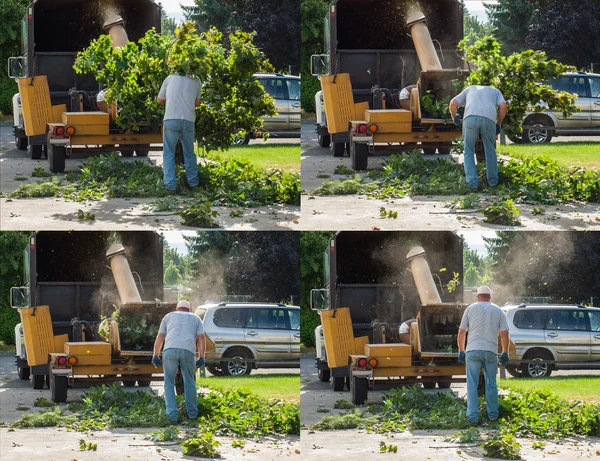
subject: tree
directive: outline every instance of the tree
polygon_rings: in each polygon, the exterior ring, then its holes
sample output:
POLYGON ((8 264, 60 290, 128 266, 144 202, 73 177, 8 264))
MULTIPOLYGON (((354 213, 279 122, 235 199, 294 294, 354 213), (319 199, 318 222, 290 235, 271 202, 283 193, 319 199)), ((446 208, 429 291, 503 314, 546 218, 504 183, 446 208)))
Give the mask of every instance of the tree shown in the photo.
POLYGON ((310 58, 312 54, 318 54, 323 52, 324 36, 324 27, 323 22, 328 10, 329 0, 302 0, 301 5, 301 31, 300 35, 301 45, 301 68, 302 90, 301 100, 302 108, 305 112, 315 112, 314 96, 320 89, 320 83, 318 78, 310 74, 310 58))
POLYGON ((164 284, 167 286, 171 286, 178 285, 182 280, 182 276, 179 270, 172 261, 164 272, 164 284))
POLYGON ((530 29, 535 8, 534 2, 530 0, 499 0, 498 4, 484 4, 489 20, 493 35, 502 45, 503 53, 507 55, 513 53, 522 51, 528 48, 527 39, 530 29))
POLYGON ((484 36, 492 34, 492 26, 488 23, 483 23, 476 17, 471 15, 466 8, 463 8, 464 12, 464 37, 466 45, 472 45, 476 41, 484 36))
POLYGON ((468 244, 464 241, 463 252, 463 261, 464 283, 466 287, 475 287, 487 282, 488 278, 488 262, 487 258, 482 258, 476 251, 469 248, 468 244))
POLYGON ((21 22, 25 15, 27 5, 31 2, 28 0, 3 0, 0 3, 0 16, 2 19, 2 27, 0 27, 0 114, 12 114, 12 97, 18 91, 16 83, 8 77, 7 66, 8 58, 21 55, 20 49, 21 37, 21 22))
POLYGON ((471 71, 467 79, 467 85, 490 85, 499 89, 508 103, 508 112, 503 123, 503 130, 510 136, 516 136, 523 131, 521 125, 528 110, 533 107, 534 111, 543 111, 548 109, 559 111, 566 115, 574 112, 576 108, 574 104, 576 95, 565 92, 553 90, 546 82, 570 69, 569 67, 554 60, 549 59, 544 52, 528 50, 506 56, 501 55, 501 46, 495 38, 487 36, 468 46, 464 40, 459 45, 464 52, 466 60, 475 64, 476 70, 471 71))

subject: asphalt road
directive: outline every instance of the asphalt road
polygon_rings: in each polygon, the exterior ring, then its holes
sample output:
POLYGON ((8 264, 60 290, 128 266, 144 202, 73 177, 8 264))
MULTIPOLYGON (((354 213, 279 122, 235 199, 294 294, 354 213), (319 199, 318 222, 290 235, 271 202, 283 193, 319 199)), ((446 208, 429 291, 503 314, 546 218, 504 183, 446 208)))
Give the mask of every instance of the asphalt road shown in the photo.
MULTIPOLYGON (((338 164, 351 168, 351 162, 348 156, 335 159, 328 148, 321 148, 318 144, 314 121, 304 120, 302 126, 301 164, 302 172, 301 226, 303 230, 337 230, 341 229, 354 230, 452 230, 457 231, 466 229, 483 230, 589 230, 600 229, 600 206, 596 204, 584 204, 578 203, 556 206, 545 206, 546 214, 538 215, 533 214, 534 205, 518 205, 522 212, 519 216, 523 226, 512 227, 484 223, 482 213, 469 210, 454 210, 443 205, 459 196, 417 196, 388 200, 369 199, 364 195, 319 196, 310 193, 322 185, 324 181, 343 180, 349 177, 333 173, 338 164), (398 219, 380 218, 380 208, 398 212, 398 219)), ((378 156, 369 158, 369 170, 380 169, 385 156, 378 156)), ((600 141, 600 137, 569 138, 567 139, 576 140, 600 141)), ((452 158, 461 164, 462 156, 442 156, 452 158)), ((366 176, 367 172, 361 172, 357 175, 361 178, 366 176)), ((439 158, 439 154, 424 157, 439 158)), ((562 142, 567 138, 559 138, 562 142)))

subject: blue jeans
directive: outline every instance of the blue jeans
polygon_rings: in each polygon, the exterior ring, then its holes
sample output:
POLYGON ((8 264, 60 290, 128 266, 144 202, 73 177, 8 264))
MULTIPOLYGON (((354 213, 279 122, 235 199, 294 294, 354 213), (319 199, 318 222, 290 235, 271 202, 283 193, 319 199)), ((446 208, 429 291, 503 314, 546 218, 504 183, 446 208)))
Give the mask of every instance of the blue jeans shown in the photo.
POLYGON ((199 180, 197 160, 194 150, 194 144, 195 124, 189 120, 164 120, 163 131, 163 163, 164 183, 166 188, 171 191, 175 191, 177 186, 177 180, 175 172, 175 152, 179 137, 181 137, 187 179, 190 186, 194 187, 199 185, 199 180))
POLYGON ((498 360, 496 354, 490 351, 475 350, 466 352, 467 401, 467 411, 466 416, 470 422, 477 422, 479 417, 478 400, 478 395, 477 390, 481 368, 484 368, 485 383, 486 405, 487 412, 489 420, 496 420, 499 414, 498 391, 496 381, 497 366, 498 360))
POLYGON ((191 419, 197 418, 198 414, 197 397, 195 377, 195 356, 192 352, 182 349, 170 348, 163 351, 164 391, 167 417, 172 421, 177 421, 178 417, 178 410, 176 401, 175 384, 176 371, 180 368, 183 376, 184 388, 184 394, 187 416, 191 419))
POLYGON ((464 168, 468 187, 473 188, 478 188, 478 179, 475 161, 475 143, 480 135, 484 146, 486 169, 486 174, 489 185, 493 187, 498 185, 498 163, 495 145, 496 133, 496 123, 486 117, 470 115, 463 122, 464 150, 464 168))

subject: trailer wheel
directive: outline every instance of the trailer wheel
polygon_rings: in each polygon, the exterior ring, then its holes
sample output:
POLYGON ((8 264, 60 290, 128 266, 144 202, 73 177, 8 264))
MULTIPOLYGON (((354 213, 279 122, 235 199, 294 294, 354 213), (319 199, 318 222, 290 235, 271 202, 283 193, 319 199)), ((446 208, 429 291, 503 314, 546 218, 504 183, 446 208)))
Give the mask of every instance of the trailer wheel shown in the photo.
POLYGON ((48 145, 47 150, 48 154, 49 168, 52 173, 60 173, 64 172, 65 168, 66 150, 66 146, 58 146, 48 145))
POLYGON ((28 151, 31 159, 41 159, 42 157, 42 151, 43 153, 42 145, 29 145, 28 147, 28 151))
POLYGON ((354 405, 362 405, 367 402, 368 394, 368 382, 367 378, 361 378, 354 376, 352 377, 351 394, 351 400, 354 405))
POLYGON ((45 375, 35 375, 35 374, 31 376, 32 385, 33 389, 43 389, 45 380, 45 375))
POLYGON ((423 382, 422 384, 424 389, 434 389, 436 384, 435 382, 423 382))
POLYGON ((439 154, 442 155, 449 155, 451 151, 451 148, 447 147, 441 147, 437 149, 439 154))
POLYGON ((319 381, 324 382, 329 382, 331 375, 330 369, 318 369, 318 375, 319 381))
POLYGON ((427 148, 423 147, 422 149, 424 154, 427 155, 435 155, 436 149, 437 148, 427 148))
MULTIPOLYGON (((451 382, 438 382, 437 384, 439 389, 447 389, 451 387, 451 382)), ((451 375, 450 377, 447 378, 451 378, 451 375)))
POLYGON ((28 138, 26 137, 15 137, 15 142, 17 149, 22 150, 26 150, 28 147, 28 138))
POLYGON ((351 165, 354 170, 358 171, 362 171, 367 169, 368 161, 368 145, 363 143, 353 143, 350 154, 351 158, 351 165))
POLYGON ((136 381, 134 380, 122 380, 122 383, 124 387, 134 387, 136 383, 136 381))
POLYGON ((67 399, 68 383, 67 376, 55 375, 50 375, 50 382, 51 398, 53 402, 60 403, 65 403, 67 399))
POLYGON ((320 147, 326 148, 330 146, 330 144, 331 140, 330 135, 318 135, 318 143, 320 147))
POLYGON ((478 385, 477 389, 478 397, 482 397, 486 395, 485 390, 485 378, 483 374, 480 374, 478 385))
POLYGON ((331 152, 332 152, 334 157, 343 157, 345 152, 345 143, 336 142, 332 142, 330 145, 331 152))
POLYGON ((145 380, 138 380, 137 383, 139 387, 146 387, 150 386, 151 382, 151 380, 143 379, 145 380))
POLYGON ((138 144, 140 145, 136 145, 135 153, 137 157, 147 157, 149 154, 149 150, 141 149, 139 148, 149 148, 150 146, 150 144, 138 144))
POLYGON ((332 387, 334 391, 339 392, 343 391, 345 386, 345 377, 341 376, 343 377, 332 377, 330 382, 332 387))
POLYGON ((132 150, 121 150, 121 156, 124 157, 133 157, 134 153, 134 151, 132 150))
POLYGON ((30 367, 17 367, 18 369, 18 375, 20 379, 24 380, 28 380, 30 376, 30 367))

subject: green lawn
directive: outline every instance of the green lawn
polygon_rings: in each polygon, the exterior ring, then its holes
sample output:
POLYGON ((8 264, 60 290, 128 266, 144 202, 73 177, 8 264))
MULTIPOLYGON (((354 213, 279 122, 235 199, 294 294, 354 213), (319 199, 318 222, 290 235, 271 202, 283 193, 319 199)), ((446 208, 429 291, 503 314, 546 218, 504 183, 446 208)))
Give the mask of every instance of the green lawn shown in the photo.
POLYGON ((522 378, 518 379, 512 378, 498 380, 498 386, 505 389, 526 391, 531 390, 546 390, 551 392, 561 398, 567 400, 577 399, 585 401, 589 403, 600 403, 600 394, 597 389, 600 389, 600 375, 598 376, 558 376, 546 378, 522 378))
POLYGON ((264 144, 255 144, 237 147, 231 147, 228 151, 224 152, 211 151, 206 156, 211 159, 225 159, 234 158, 246 160, 256 166, 263 168, 278 168, 286 171, 295 172, 300 172, 300 144, 280 144, 266 143, 264 144))
POLYGON ((243 389, 251 392, 263 398, 277 398, 288 401, 299 402, 300 388, 300 378, 299 374, 268 374, 258 375, 253 375, 237 377, 222 377, 208 376, 205 378, 198 378, 197 381, 199 385, 220 387, 228 389, 243 389))
POLYGON ((539 158, 544 157, 552 159, 565 166, 571 166, 575 165, 590 168, 600 168, 600 136, 597 142, 554 142, 540 145, 522 144, 521 145, 513 144, 502 145, 498 144, 497 149, 500 154, 510 155, 519 154, 530 157, 535 157, 539 158))

